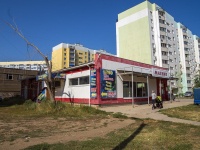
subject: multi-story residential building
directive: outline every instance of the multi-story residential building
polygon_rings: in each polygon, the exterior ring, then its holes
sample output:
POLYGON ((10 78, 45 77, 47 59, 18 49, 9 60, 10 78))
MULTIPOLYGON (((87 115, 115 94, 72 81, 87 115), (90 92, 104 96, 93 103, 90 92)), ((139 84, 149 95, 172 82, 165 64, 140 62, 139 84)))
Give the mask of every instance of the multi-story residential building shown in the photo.
POLYGON ((94 50, 84 47, 82 46, 84 45, 76 44, 71 44, 61 43, 54 47, 53 46, 52 55, 52 69, 53 71, 70 67, 76 66, 80 64, 86 63, 91 61, 94 60, 94 50))
POLYGON ((45 62, 46 61, 10 61, 8 62, 0 62, 0 67, 9 68, 21 69, 26 70, 34 70, 41 71, 45 71, 47 70, 47 66, 45 62))
POLYGON ((53 71, 62 69, 70 67, 77 66, 81 64, 87 63, 94 60, 94 58, 96 51, 104 53, 107 53, 103 50, 95 50, 87 48, 82 45, 78 44, 71 44, 61 43, 54 47, 53 46, 52 55, 52 69, 53 71))
POLYGON ((188 90, 192 90, 193 83, 192 79, 193 79, 196 73, 196 64, 199 63, 199 57, 198 40, 194 41, 194 36, 191 31, 190 31, 181 24, 176 22, 174 18, 162 8, 155 4, 153 4, 148 1, 143 2, 119 14, 118 15, 118 20, 116 24, 117 46, 117 56, 128 59, 146 63, 159 66, 161 67, 168 68, 170 74, 169 87, 173 89, 173 92, 178 93, 183 93, 188 90))

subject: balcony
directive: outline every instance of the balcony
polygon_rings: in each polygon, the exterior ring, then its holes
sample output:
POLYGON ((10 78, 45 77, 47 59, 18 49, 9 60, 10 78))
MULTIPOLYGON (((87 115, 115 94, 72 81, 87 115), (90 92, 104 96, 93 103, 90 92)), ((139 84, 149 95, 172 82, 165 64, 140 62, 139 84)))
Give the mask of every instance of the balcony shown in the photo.
POLYGON ((166 47, 161 47, 162 52, 163 51, 168 52, 168 48, 166 47))
POLYGON ((160 29, 160 34, 162 35, 166 35, 166 32, 165 31, 161 31, 160 29))
POLYGON ((187 36, 187 33, 185 32, 183 32, 183 35, 187 36))
POLYGON ((168 70, 169 65, 167 64, 162 64, 163 69, 164 68, 167 68, 168 70))
POLYGON ((159 26, 165 28, 166 28, 166 25, 162 23, 159 23, 159 26))
POLYGON ((162 59, 164 60, 168 60, 168 56, 166 55, 162 55, 162 59))
POLYGON ((189 51, 185 50, 185 54, 189 54, 189 51))
POLYGON ((187 71, 185 72, 190 74, 192 72, 189 70, 185 70, 187 71))

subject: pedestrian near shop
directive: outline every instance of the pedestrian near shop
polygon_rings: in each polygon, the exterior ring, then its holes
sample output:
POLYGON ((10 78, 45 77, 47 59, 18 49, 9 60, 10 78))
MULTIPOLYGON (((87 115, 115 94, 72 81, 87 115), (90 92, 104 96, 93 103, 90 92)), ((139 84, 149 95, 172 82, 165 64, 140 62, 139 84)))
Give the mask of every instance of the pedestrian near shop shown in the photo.
POLYGON ((157 97, 155 92, 154 91, 153 89, 152 91, 152 109, 156 108, 155 107, 155 103, 156 97, 157 97))

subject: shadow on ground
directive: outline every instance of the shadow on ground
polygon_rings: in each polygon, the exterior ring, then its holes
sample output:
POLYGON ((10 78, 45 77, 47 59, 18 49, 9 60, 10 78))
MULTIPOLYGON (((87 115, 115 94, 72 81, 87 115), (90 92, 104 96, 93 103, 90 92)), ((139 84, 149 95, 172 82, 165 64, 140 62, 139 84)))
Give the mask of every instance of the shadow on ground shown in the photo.
POLYGON ((113 150, 120 150, 125 148, 129 142, 131 142, 142 130, 146 125, 147 124, 142 123, 137 130, 130 135, 130 136, 120 143, 115 147, 114 146, 113 150))

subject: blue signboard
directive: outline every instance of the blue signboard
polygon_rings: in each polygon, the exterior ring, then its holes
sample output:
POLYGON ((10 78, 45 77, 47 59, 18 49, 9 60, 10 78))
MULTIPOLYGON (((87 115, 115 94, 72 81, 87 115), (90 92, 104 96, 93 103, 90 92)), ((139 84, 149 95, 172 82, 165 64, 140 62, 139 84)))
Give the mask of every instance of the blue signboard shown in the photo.
POLYGON ((96 80, 96 70, 94 69, 90 71, 90 97, 92 98, 96 98, 97 96, 96 80))
POLYGON ((116 78, 115 74, 116 75, 114 70, 111 70, 101 69, 101 73, 100 71, 101 77, 101 98, 115 98, 117 97, 116 92, 116 78))

